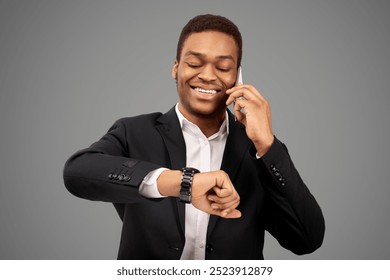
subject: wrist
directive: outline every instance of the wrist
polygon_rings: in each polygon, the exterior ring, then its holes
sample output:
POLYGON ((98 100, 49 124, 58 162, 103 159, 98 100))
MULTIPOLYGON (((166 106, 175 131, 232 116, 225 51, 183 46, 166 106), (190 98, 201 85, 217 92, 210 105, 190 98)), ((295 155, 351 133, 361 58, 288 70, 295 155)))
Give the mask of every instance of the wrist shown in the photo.
POLYGON ((257 152, 257 156, 261 158, 263 156, 266 154, 272 145, 275 139, 273 135, 271 136, 273 137, 268 137, 268 138, 261 141, 254 141, 253 143, 255 147, 257 152))
POLYGON ((194 175, 200 172, 198 169, 193 168, 189 167, 184 167, 186 168, 182 168, 183 173, 181 179, 179 199, 180 199, 180 202, 187 203, 191 203, 192 197, 192 187, 193 183, 194 175))
POLYGON ((182 171, 178 170, 166 170, 162 172, 157 181, 157 188, 161 195, 166 196, 175 197, 179 197, 180 192, 180 188, 182 173, 182 171))

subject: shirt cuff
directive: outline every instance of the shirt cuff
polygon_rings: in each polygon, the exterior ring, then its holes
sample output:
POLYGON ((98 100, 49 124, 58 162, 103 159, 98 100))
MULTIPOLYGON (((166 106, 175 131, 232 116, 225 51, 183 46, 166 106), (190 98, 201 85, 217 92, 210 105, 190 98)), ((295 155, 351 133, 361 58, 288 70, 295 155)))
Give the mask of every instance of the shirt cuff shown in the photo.
POLYGON ((139 187, 139 194, 140 194, 145 197, 150 198, 162 198, 167 197, 161 195, 158 190, 157 184, 157 180, 163 171, 168 170, 167 168, 159 168, 157 169, 152 171, 147 174, 144 178, 142 182, 139 187))

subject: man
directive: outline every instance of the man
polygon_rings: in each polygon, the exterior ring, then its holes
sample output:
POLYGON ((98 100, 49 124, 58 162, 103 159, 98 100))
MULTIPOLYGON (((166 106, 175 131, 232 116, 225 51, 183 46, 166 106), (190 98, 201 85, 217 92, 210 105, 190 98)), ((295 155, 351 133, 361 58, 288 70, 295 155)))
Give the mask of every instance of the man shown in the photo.
POLYGON ((155 113, 118 120, 102 138, 88 148, 77 152, 66 162, 64 170, 64 182, 69 191, 77 196, 91 200, 112 202, 123 222, 121 241, 118 255, 118 259, 263 259, 264 230, 269 231, 282 246, 297 254, 311 253, 322 245, 324 231, 324 221, 321 210, 297 172, 284 145, 273 135, 269 104, 253 85, 236 83, 242 52, 242 39, 238 28, 229 20, 220 16, 202 15, 191 19, 183 29, 179 39, 172 75, 176 81, 179 98, 179 103, 166 114, 155 113), (234 103, 234 116, 226 107, 234 103))

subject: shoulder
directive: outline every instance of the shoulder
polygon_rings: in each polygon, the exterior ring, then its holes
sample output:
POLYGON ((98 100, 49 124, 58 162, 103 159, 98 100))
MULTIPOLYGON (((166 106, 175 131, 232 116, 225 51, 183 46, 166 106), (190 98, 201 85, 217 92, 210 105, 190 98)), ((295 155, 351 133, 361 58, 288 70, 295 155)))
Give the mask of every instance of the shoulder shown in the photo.
POLYGON ((141 115, 129 117, 124 117, 117 120, 114 124, 114 125, 125 126, 137 126, 148 125, 148 124, 152 125, 156 124, 157 120, 163 115, 161 112, 155 112, 153 113, 143 114, 141 115))
POLYGON ((124 117, 117 120, 113 125, 110 130, 128 131, 137 132, 144 132, 154 130, 156 130, 158 126, 165 125, 171 126, 179 123, 178 122, 177 117, 174 108, 164 114, 160 112, 149 113, 136 116, 128 117, 124 117))
POLYGON ((138 138, 153 137, 156 130, 156 124, 159 122, 157 121, 162 115, 162 113, 157 112, 155 113, 145 114, 136 116, 128 117, 124 117, 117 120, 114 123, 109 129, 107 133, 112 135, 116 135, 119 138, 125 138, 134 137, 138 138))
POLYGON ((162 113, 158 112, 153 113, 145 114, 129 117, 124 117, 117 120, 114 123, 111 127, 110 130, 121 129, 127 129, 131 128, 133 129, 139 127, 143 127, 154 126, 159 118, 161 117, 162 113))

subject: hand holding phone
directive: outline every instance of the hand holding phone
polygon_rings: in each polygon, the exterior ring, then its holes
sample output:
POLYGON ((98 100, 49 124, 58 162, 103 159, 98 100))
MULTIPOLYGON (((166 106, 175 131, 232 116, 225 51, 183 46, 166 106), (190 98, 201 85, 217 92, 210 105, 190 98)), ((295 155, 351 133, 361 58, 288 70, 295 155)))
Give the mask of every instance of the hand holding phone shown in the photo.
POLYGON ((226 92, 229 96, 226 102, 227 105, 233 104, 234 108, 233 109, 235 117, 235 120, 241 122, 245 127, 248 138, 251 139, 255 146, 257 152, 260 157, 266 153, 274 141, 274 135, 272 129, 271 115, 269 103, 253 85, 247 84, 243 85, 242 72, 241 66, 238 68, 236 83, 232 88, 227 90, 226 92))

